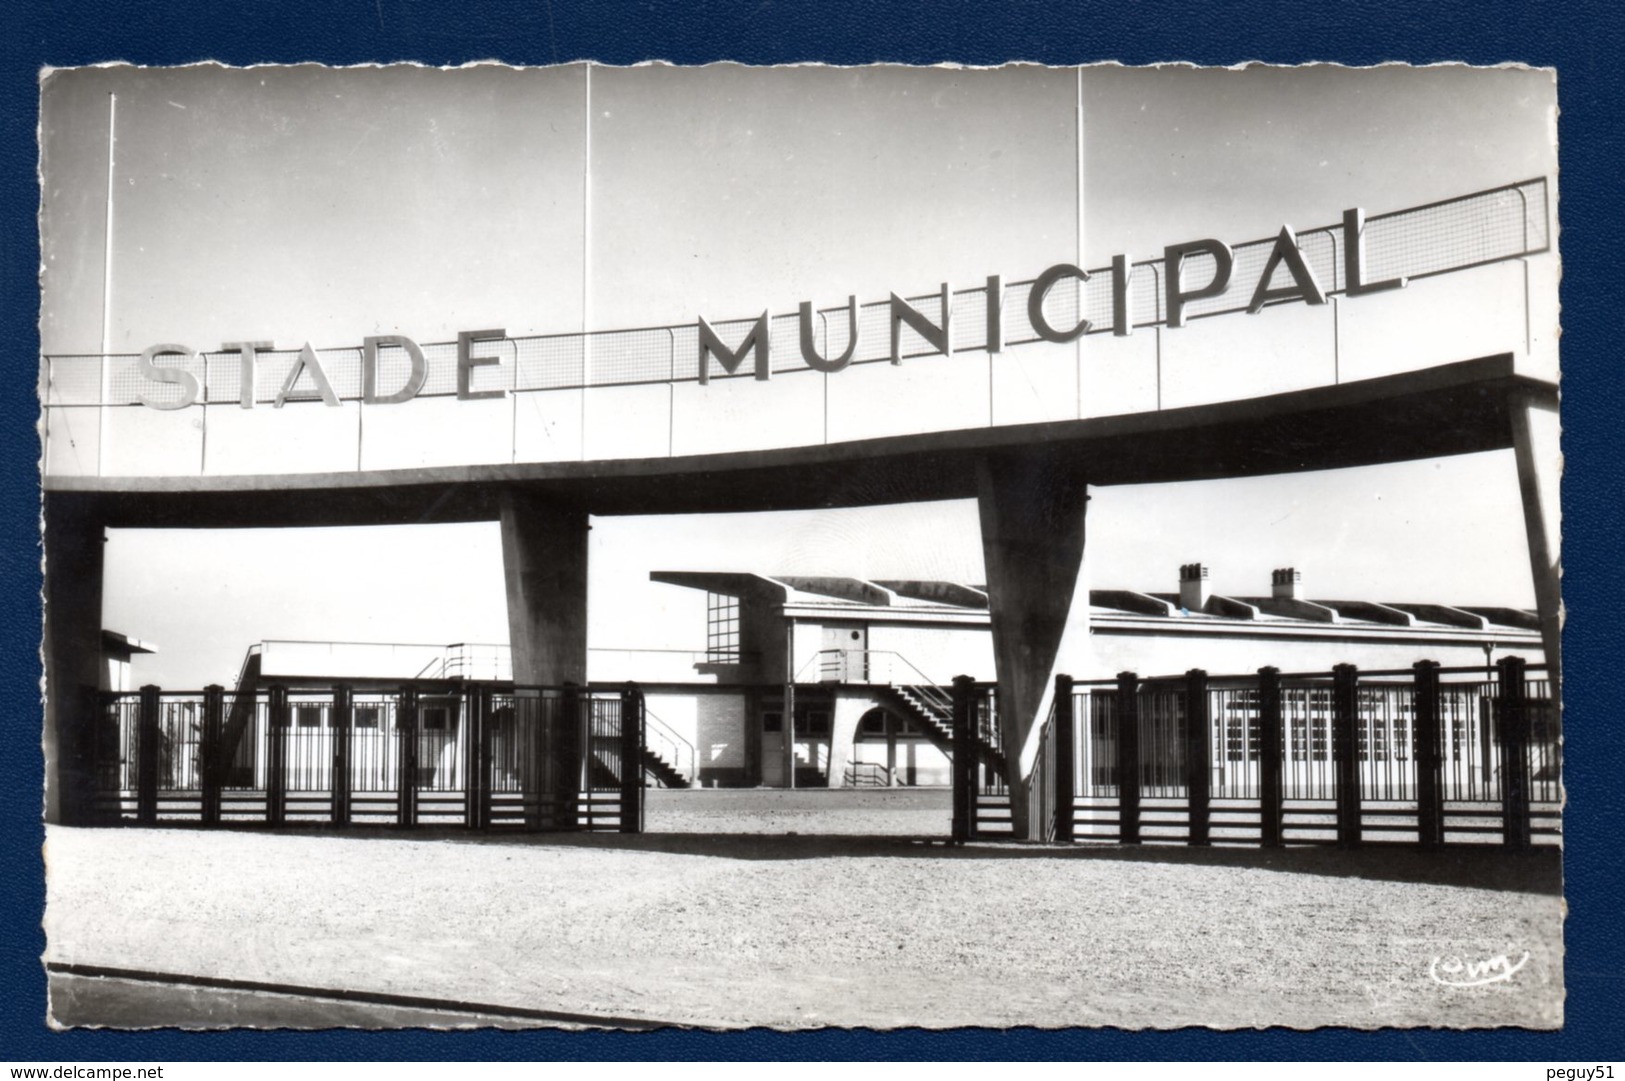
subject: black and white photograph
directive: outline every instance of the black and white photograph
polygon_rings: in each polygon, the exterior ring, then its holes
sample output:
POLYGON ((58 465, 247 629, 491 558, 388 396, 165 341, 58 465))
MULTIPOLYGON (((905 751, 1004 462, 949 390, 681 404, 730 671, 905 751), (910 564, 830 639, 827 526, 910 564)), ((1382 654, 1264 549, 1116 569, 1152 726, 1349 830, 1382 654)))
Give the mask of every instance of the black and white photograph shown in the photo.
POLYGON ((48 1024, 61 1029, 742 1028, 1561 1029, 1564 1017, 1558 74, 1534 66, 780 66, 462 65, 71 66, 39 75, 45 955, 48 1024))

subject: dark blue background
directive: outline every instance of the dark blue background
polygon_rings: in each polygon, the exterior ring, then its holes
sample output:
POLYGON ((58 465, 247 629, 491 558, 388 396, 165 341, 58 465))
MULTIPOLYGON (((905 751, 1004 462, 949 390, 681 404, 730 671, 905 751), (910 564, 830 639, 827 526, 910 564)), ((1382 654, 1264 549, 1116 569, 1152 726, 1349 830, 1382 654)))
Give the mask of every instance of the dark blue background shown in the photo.
POLYGON ((790 2, 593 4, 459 3, 448 0, 320 0, 100 3, 7 4, 0 104, 1 316, 6 378, 0 382, 1 615, 6 637, 0 657, 0 817, 5 855, 0 1058, 25 1060, 573 1058, 1522 1059, 1571 1062, 1622 1057, 1621 796, 1620 650, 1625 576, 1617 534, 1622 483, 1619 336, 1610 332, 1619 286, 1620 57, 1622 19, 1611 3, 1397 2, 1190 4, 1120 2, 1100 9, 1053 2, 803 4, 790 2), (1209 1032, 1033 1031, 579 1034, 548 1033, 50 1033, 43 1022, 40 829, 37 406, 37 69, 118 60, 149 64, 416 61, 439 65, 486 58, 531 65, 585 59, 620 65, 658 57, 687 65, 725 59, 761 64, 798 61, 996 64, 1014 58, 1062 65, 1088 61, 1297 62, 1522 62, 1559 69, 1564 374, 1567 747, 1567 1024, 1563 1032, 1209 1032))

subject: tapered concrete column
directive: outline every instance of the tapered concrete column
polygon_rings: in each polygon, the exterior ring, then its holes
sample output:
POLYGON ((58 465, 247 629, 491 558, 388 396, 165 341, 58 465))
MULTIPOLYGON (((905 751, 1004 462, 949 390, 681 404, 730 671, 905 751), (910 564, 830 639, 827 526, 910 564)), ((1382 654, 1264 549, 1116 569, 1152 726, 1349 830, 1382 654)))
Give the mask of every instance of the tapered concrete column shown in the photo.
POLYGON ((515 682, 528 685, 559 685, 567 681, 585 684, 587 677, 587 603, 588 523, 585 511, 557 506, 507 493, 501 498, 501 529, 511 650, 515 682))
POLYGON ((1037 454, 989 457, 978 464, 978 499, 998 688, 997 708, 1002 744, 1007 758, 1014 835, 1021 840, 1035 837, 1029 813, 1029 788, 1043 723, 1052 708, 1056 674, 1088 670, 1088 588, 1082 570, 1085 534, 1086 486, 1078 472, 1037 454))
POLYGON ((1528 393, 1516 397, 1510 402, 1514 446, 1540 627, 1553 700, 1560 701, 1561 627, 1562 617, 1560 539, 1560 484, 1562 468, 1558 406, 1555 398, 1528 393))
POLYGON ((45 576, 44 653, 46 684, 46 712, 43 745, 47 763, 46 820, 55 823, 87 822, 91 817, 94 791, 94 728, 101 718, 97 695, 102 686, 103 525, 91 513, 48 497, 45 508, 45 576))

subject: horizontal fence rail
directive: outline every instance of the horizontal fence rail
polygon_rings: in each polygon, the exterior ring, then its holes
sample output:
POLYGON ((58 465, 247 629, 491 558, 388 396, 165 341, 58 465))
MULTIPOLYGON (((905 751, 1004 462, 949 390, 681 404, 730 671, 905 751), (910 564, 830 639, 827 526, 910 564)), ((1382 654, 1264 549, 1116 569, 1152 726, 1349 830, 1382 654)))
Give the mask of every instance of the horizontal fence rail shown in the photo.
POLYGON ((618 688, 414 681, 392 690, 357 689, 345 684, 316 687, 272 684, 236 694, 215 686, 193 694, 145 687, 138 692, 107 695, 93 736, 97 820, 107 824, 198 824, 463 826, 471 829, 592 830, 641 831, 646 758, 643 695, 633 684, 618 688))
MULTIPOLYGON (((1538 178, 1367 218, 1362 232, 1366 280, 1416 279, 1544 253, 1551 249, 1547 181, 1538 178)), ((618 330, 482 340, 479 349, 499 363, 476 368, 470 390, 522 393, 599 387, 696 382, 701 378, 698 323, 618 330)), ((41 399, 49 407, 138 406, 142 395, 158 405, 179 401, 179 385, 155 382, 141 375, 139 354, 54 354, 43 357, 41 399)), ((1070 326, 1087 318, 1091 334, 1111 333, 1115 327, 1113 273, 1110 266, 1091 269, 1085 283, 1069 278, 1051 288, 1045 308, 1053 326, 1070 326)), ((984 286, 906 298, 937 326, 942 325, 946 298, 954 352, 986 351, 988 295, 984 286)), ((1270 259, 1276 240, 1272 237, 1233 246, 1233 289, 1212 297, 1194 298, 1183 305, 1186 319, 1247 311, 1251 290, 1270 259)), ((257 353, 254 402, 323 401, 321 390, 307 368, 285 392, 287 378, 299 366, 301 349, 267 349, 257 353)), ((219 351, 167 357, 161 363, 186 369, 198 380, 204 405, 240 402, 242 362, 238 352, 219 351)), ((1344 228, 1340 223, 1297 232, 1302 257, 1328 296, 1347 292, 1344 228)), ((1138 328, 1165 325, 1166 259, 1134 261, 1127 285, 1127 320, 1138 328)), ((855 365, 892 360, 890 301, 860 304, 855 365)), ((363 349, 358 346, 314 350, 332 391, 340 401, 363 399, 363 349)), ((458 394, 458 343, 422 344, 426 375, 418 397, 448 397, 458 394)), ((801 356, 799 312, 770 318, 770 369, 775 374, 812 370, 801 356)), ((1004 284, 1003 344, 1013 346, 1041 341, 1027 313, 1031 280, 1004 284)), ((840 356, 850 343, 849 309, 841 305, 814 312, 813 337, 822 357, 840 356)), ((378 386, 403 387, 411 374, 412 359, 400 345, 381 345, 377 352, 378 386)), ((899 357, 913 359, 938 352, 913 327, 900 326, 899 357)), ((1211 281, 1216 269, 1211 253, 1187 255, 1180 274, 1190 282, 1211 281)), ((714 322, 719 338, 736 348, 755 325, 754 318, 714 322)), ((709 378, 752 378, 748 364, 732 375, 715 369, 709 378)))
MULTIPOLYGON (((1480 670, 1445 669, 1423 661, 1408 673, 1362 673, 1348 664, 1323 675, 1285 675, 1268 668, 1248 677, 1211 677, 1198 670, 1181 677, 1145 679, 1126 672, 1112 684, 1060 684, 1027 795, 1032 839, 1203 844, 1415 844, 1496 843, 1512 848, 1561 843, 1561 720, 1547 681, 1518 658, 1505 658, 1491 680, 1480 670)), ((956 838, 1011 836, 1013 818, 1008 785, 982 765, 956 765, 956 838)), ((969 750, 973 734, 998 747, 994 688, 965 681, 955 715, 969 750)))

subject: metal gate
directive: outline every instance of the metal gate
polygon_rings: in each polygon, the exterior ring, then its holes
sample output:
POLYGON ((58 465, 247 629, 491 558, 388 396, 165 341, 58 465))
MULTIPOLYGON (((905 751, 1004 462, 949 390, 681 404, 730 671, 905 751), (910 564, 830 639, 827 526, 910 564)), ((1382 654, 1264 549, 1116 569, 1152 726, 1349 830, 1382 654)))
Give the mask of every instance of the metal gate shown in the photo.
POLYGON ((642 832, 643 820, 645 708, 638 687, 528 687, 458 680, 384 687, 273 685, 236 694, 215 686, 192 694, 145 686, 139 693, 107 695, 94 732, 98 819, 104 823, 229 825, 238 824, 356 826, 377 825, 642 832))
MULTIPOLYGON (((1448 669, 1423 661, 1409 670, 1364 672, 1343 664, 1332 672, 1284 675, 1269 667, 1248 676, 1212 677, 1198 669, 1181 676, 1142 680, 1132 673, 1089 684, 1058 678, 1055 710, 1043 729, 1026 802, 1031 840, 1108 840, 1123 843, 1244 844, 1499 843, 1512 848, 1561 843, 1561 717, 1544 678, 1529 678, 1521 658, 1504 658, 1492 680, 1480 669, 1448 669)), ((984 768, 998 731, 988 729, 995 688, 966 682, 956 685, 956 722, 976 765, 956 770, 956 838, 1012 836, 1011 793, 984 768)))

